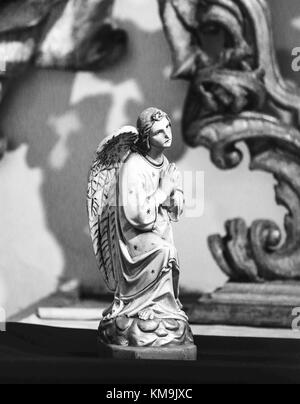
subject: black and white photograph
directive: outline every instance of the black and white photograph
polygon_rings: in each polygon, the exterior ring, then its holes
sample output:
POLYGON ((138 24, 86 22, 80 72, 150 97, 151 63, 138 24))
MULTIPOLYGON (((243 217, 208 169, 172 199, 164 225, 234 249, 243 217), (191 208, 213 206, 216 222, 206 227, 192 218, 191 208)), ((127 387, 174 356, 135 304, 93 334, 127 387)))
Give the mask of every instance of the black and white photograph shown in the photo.
POLYGON ((300 2, 294 0, 0 0, 0 384, 97 384, 100 388, 97 396, 104 402, 190 401, 201 397, 199 386, 206 384, 300 384, 300 2))

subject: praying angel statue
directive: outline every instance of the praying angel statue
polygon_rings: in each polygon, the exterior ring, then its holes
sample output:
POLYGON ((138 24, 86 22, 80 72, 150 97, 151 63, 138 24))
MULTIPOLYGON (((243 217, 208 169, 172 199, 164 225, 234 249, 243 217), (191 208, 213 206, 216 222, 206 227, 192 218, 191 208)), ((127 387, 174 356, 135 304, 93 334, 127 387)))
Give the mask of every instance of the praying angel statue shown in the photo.
POLYGON ((172 222, 178 221, 184 210, 184 196, 181 176, 174 163, 170 164, 163 152, 172 146, 172 136, 171 121, 167 114, 156 108, 147 108, 138 118, 137 127, 125 126, 105 139, 100 145, 90 172, 88 190, 88 207, 89 221, 94 250, 100 270, 109 289, 115 293, 113 303, 104 312, 99 328, 99 340, 119 352, 135 353, 132 357, 195 359, 196 350, 187 317, 179 300, 179 260, 173 237, 172 222))

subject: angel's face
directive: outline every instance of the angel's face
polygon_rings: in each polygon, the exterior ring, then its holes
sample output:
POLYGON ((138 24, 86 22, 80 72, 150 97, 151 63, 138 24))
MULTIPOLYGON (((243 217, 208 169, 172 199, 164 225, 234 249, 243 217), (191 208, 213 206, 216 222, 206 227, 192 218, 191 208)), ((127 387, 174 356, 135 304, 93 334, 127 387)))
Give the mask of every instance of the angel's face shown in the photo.
POLYGON ((163 118, 163 119, 154 123, 152 127, 149 140, 151 148, 164 149, 170 148, 172 144, 173 137, 172 132, 171 125, 170 121, 166 118, 163 118))

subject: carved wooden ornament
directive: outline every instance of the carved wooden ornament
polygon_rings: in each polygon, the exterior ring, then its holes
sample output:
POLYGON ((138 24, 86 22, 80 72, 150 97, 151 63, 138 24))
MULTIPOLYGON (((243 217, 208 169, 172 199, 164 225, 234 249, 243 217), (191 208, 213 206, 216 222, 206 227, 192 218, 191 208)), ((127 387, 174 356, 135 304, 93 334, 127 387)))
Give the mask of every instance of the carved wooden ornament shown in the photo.
POLYGON ((215 259, 223 271, 234 281, 290 280, 300 278, 300 135, 299 131, 300 93, 299 88, 284 80, 280 74, 275 55, 270 10, 265 0, 159 0, 161 15, 174 58, 174 78, 187 80, 191 83, 185 106, 183 128, 185 141, 192 147, 204 146, 210 150, 212 160, 219 169, 231 169, 239 165, 243 157, 236 144, 242 141, 248 146, 251 158, 250 170, 262 170, 273 174, 278 183, 275 188, 277 203, 286 207, 288 212, 285 218, 285 237, 282 236, 279 226, 268 220, 256 220, 249 229, 243 219, 229 220, 226 224, 227 235, 223 238, 217 234, 209 238, 209 245, 215 259), (223 38, 222 49, 214 55, 206 45, 206 36, 221 33, 223 38))

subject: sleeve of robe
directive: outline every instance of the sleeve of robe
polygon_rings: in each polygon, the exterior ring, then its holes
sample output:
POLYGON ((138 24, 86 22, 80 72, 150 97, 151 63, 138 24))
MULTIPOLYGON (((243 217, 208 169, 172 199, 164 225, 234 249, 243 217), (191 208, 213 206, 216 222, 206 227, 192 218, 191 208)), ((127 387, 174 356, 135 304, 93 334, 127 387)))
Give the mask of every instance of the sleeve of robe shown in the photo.
POLYGON ((165 193, 160 190, 158 190, 152 194, 147 193, 147 177, 139 168, 130 164, 125 164, 120 174, 120 196, 126 218, 131 225, 135 228, 142 231, 152 231, 155 225, 157 219, 159 206, 160 207, 166 199, 165 193))

